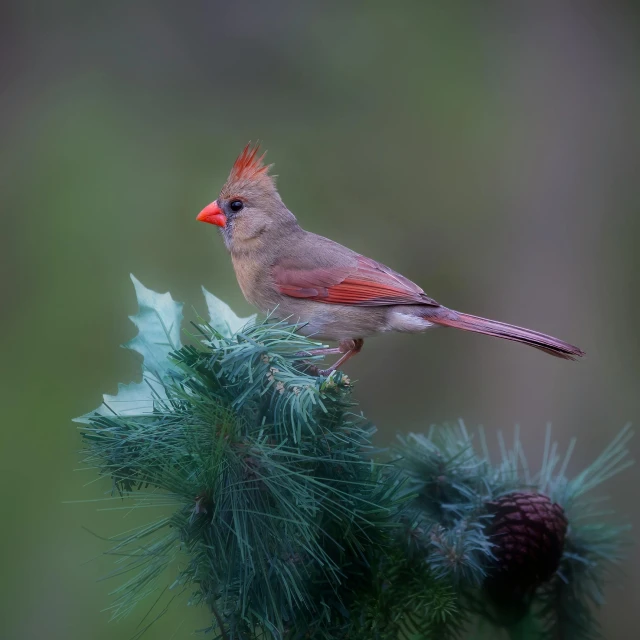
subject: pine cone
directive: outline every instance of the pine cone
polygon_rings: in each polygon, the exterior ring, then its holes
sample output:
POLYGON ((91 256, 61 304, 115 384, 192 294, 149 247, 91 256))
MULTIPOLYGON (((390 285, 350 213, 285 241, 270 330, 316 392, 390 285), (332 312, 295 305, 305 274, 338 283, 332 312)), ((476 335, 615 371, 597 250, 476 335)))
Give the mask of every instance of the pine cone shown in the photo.
POLYGON ((503 496, 492 502, 486 503, 489 513, 495 515, 487 531, 494 546, 493 551, 497 563, 484 584, 494 598, 503 602, 512 602, 520 600, 533 593, 537 587, 550 579, 558 568, 562 554, 568 522, 561 506, 551 501, 547 496, 534 493, 515 492, 503 496))

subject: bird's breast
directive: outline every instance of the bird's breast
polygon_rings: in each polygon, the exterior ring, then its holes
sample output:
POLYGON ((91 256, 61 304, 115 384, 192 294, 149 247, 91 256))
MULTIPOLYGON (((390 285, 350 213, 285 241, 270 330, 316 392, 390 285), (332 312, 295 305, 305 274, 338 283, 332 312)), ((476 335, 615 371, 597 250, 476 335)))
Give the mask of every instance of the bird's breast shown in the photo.
POLYGON ((277 305, 277 301, 272 300, 270 294, 273 290, 273 286, 270 280, 270 275, 269 270, 265 270, 258 261, 251 260, 243 256, 232 256, 232 261, 238 283, 246 300, 263 312, 267 312, 277 305))

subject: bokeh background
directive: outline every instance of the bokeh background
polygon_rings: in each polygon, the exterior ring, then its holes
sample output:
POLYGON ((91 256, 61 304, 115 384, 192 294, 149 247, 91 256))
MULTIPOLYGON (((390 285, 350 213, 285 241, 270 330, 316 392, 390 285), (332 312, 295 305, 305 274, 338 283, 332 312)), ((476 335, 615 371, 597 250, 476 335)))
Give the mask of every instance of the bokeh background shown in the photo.
MULTIPOLYGON (((328 235, 405 273, 448 306, 529 326, 570 340, 589 352, 586 360, 572 365, 521 346, 451 331, 373 339, 348 367, 366 414, 379 425, 379 444, 389 444, 394 434, 457 418, 509 433, 517 422, 533 461, 540 455, 544 425, 550 420, 562 447, 578 435, 572 471, 589 462, 625 422, 639 420, 640 214, 640 15, 636 2, 435 2, 159 1, 43 1, 3 2, 0 8, 0 419, 2 496, 0 614, 6 639, 119 639, 131 637, 144 612, 119 624, 108 623, 109 582, 97 582, 112 565, 100 555, 108 545, 100 538, 128 528, 127 512, 95 510, 100 504, 68 504, 64 501, 99 498, 108 487, 89 483, 95 476, 77 471, 80 440, 69 419, 96 407, 103 394, 138 376, 137 357, 117 347, 135 333, 126 316, 137 310, 129 272, 148 286, 202 310, 201 284, 245 315, 252 311, 241 295, 223 244, 212 228, 194 222, 198 210, 215 197, 236 155, 248 140, 262 139, 275 166, 284 200, 308 230, 328 235)), ((638 547, 608 591, 602 619, 607 639, 628 638, 637 633, 640 575, 638 547)), ((186 637, 209 622, 206 612, 179 607, 148 631, 149 640, 186 637)), ((639 524, 637 468, 608 483, 615 509, 639 524)))

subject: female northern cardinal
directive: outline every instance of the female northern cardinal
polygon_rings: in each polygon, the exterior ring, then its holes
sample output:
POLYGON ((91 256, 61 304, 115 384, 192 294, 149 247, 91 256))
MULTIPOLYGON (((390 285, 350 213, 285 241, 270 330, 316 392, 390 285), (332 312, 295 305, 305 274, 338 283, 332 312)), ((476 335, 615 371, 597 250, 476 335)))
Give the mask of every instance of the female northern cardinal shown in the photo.
POLYGON ((319 373, 328 374, 362 349, 363 338, 389 331, 422 332, 436 325, 460 329, 524 343, 561 358, 574 359, 585 354, 582 350, 556 338, 524 328, 450 310, 426 295, 420 287, 386 266, 326 238, 303 230, 281 199, 269 170, 263 163, 264 154, 258 158, 258 146, 248 144, 237 159, 218 198, 201 211, 196 219, 219 226, 225 243, 230 253, 239 284, 246 299, 264 312, 272 311, 276 317, 301 323, 300 332, 320 339, 340 342, 338 348, 318 350, 314 353, 344 353, 331 368, 319 373))

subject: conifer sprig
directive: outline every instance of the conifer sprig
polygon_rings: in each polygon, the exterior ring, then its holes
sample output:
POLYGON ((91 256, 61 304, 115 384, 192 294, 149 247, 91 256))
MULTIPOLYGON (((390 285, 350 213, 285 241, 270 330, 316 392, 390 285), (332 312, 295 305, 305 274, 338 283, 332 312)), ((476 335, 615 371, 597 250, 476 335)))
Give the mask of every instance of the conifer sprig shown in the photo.
POLYGON ((132 509, 158 510, 158 517, 113 539, 110 552, 115 558, 112 616, 120 619, 144 601, 152 606, 142 630, 167 609, 155 604, 185 590, 193 603, 208 606, 212 613, 211 636, 225 640, 323 638, 423 640, 460 637, 481 619, 495 631, 495 624, 511 630, 525 621, 557 637, 597 637, 593 604, 599 604, 608 568, 620 559, 624 527, 605 524, 590 491, 628 466, 629 429, 623 431, 590 467, 570 481, 565 475, 574 442, 563 459, 548 435, 542 468, 532 475, 517 434, 511 449, 500 439, 502 458, 492 465, 483 432, 469 433, 463 423, 401 438, 391 457, 372 447, 373 427, 355 410, 350 379, 339 371, 326 378, 308 374, 305 353, 320 346, 283 323, 239 318, 223 303, 205 290, 209 318, 197 323, 185 345, 180 338, 182 307, 167 294, 155 294, 133 279, 141 310, 132 318, 140 333, 125 346, 143 355, 143 381, 121 386, 95 411, 80 418, 86 466, 111 479, 113 499, 132 509), (547 494, 564 507, 571 524, 560 570, 517 614, 501 611, 488 599, 483 587, 494 563, 486 502, 523 488, 547 494))

